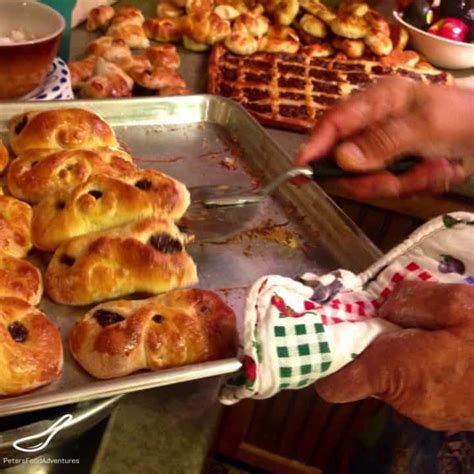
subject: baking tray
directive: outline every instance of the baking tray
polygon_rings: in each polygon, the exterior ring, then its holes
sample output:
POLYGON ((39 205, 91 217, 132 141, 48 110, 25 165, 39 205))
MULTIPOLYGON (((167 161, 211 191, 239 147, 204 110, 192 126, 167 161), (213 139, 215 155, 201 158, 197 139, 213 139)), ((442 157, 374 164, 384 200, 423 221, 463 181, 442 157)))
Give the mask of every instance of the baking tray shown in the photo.
MULTIPOLYGON (((289 157, 271 140, 266 132, 240 105, 223 98, 202 95, 169 98, 41 103, 3 103, 0 107, 0 131, 5 143, 8 120, 14 115, 25 111, 72 107, 86 107, 99 113, 113 126, 121 143, 134 155, 139 166, 158 169, 182 181, 189 187, 217 184, 234 184, 252 187, 291 167, 289 157), (226 158, 235 162, 237 169, 230 169, 223 164, 226 158)), ((236 313, 240 329, 246 287, 263 274, 279 274, 293 277, 307 270, 323 273, 341 267, 359 271, 365 269, 380 253, 315 183, 299 188, 287 183, 273 196, 254 209, 242 232, 229 238, 194 243, 187 248, 197 263, 201 287, 218 291, 236 313)), ((65 362, 62 376, 52 384, 25 395, 0 400, 0 416, 35 410, 197 379, 231 373, 240 367, 239 361, 235 358, 152 372, 145 372, 106 381, 94 379, 83 371, 71 357, 67 343, 67 336, 72 326, 90 307, 70 307, 54 304, 45 296, 39 306, 60 329, 64 341, 65 362)), ((44 270, 45 254, 33 252, 30 259, 44 270)))

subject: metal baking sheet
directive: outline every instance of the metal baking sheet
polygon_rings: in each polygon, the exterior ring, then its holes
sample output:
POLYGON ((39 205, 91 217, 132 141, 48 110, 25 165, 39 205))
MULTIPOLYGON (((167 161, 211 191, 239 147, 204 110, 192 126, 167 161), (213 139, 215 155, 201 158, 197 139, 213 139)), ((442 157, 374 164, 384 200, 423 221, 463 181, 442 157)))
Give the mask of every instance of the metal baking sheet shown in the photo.
MULTIPOLYGON (((85 107, 100 113, 114 128, 121 142, 133 154, 139 166, 158 169, 182 181, 189 187, 217 184, 236 184, 253 187, 290 168, 289 158, 269 137, 263 128, 238 104, 222 98, 201 95, 170 98, 95 101, 58 103, 3 103, 0 107, 0 133, 7 144, 7 121, 16 114, 30 110, 42 110, 64 107, 85 107), (230 169, 223 164, 226 158, 234 161, 237 169, 230 169)), ((341 267, 357 271, 365 269, 380 253, 315 183, 300 188, 286 184, 271 198, 266 199, 255 211, 242 232, 229 238, 194 243, 187 248, 197 263, 201 287, 216 290, 235 310, 240 327, 246 287, 264 274, 280 274, 292 277, 309 270, 322 273, 341 267)), ((68 350, 67 337, 72 326, 90 307, 69 307, 54 304, 45 296, 39 306, 61 330, 65 351, 65 364, 62 376, 50 385, 25 395, 0 400, 0 416, 29 411, 103 397, 233 372, 241 366, 237 359, 228 359, 155 372, 145 372, 106 381, 97 380, 85 373, 74 361, 68 350)), ((32 252, 31 260, 44 269, 46 263, 44 254, 32 252)))

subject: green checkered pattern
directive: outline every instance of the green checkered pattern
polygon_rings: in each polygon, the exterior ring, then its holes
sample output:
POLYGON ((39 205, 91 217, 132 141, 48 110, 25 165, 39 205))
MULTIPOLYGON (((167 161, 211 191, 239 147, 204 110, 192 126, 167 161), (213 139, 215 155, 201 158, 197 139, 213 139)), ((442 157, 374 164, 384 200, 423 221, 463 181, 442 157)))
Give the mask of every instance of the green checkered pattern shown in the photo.
POLYGON ((323 324, 317 323, 295 324, 295 319, 291 318, 281 318, 278 325, 274 325, 274 330, 280 375, 280 384, 279 389, 296 388, 302 388, 312 383, 328 370, 331 364, 331 351, 325 334, 325 330, 323 324))

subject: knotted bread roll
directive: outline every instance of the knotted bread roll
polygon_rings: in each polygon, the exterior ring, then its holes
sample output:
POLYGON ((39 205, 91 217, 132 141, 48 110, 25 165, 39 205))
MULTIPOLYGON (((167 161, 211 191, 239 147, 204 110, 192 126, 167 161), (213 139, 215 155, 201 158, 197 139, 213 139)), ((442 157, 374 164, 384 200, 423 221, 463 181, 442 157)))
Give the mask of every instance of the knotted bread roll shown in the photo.
POLYGON ((183 184, 166 175, 150 169, 137 169, 136 171, 119 179, 101 175, 93 175, 84 183, 77 187, 70 193, 60 193, 47 196, 35 207, 32 222, 32 237, 34 245, 41 250, 53 251, 63 242, 73 237, 122 225, 150 216, 159 216, 177 220, 183 215, 190 203, 189 193, 183 184))
POLYGON ((91 176, 97 174, 120 177, 135 172, 135 167, 129 154, 121 150, 105 147, 92 150, 81 149, 75 150, 35 149, 26 151, 12 162, 7 174, 8 187, 12 195, 18 198, 31 203, 37 203, 49 194, 73 190, 77 186, 85 182, 91 176))
POLYGON ((51 382, 61 373, 63 362, 63 354, 61 338, 58 330, 43 312, 25 302, 14 298, 0 298, 0 395, 16 395, 27 392, 51 382))
POLYGON ((194 289, 186 289, 173 291, 150 299, 113 301, 97 306, 87 313, 84 318, 75 325, 70 334, 69 340, 71 352, 79 364, 89 373, 97 378, 106 379, 124 376, 142 369, 157 370, 230 357, 235 357, 237 344, 234 312, 216 294, 208 290, 194 289))
POLYGON ((84 305, 139 292, 141 293, 156 294, 176 288, 197 283, 197 269, 192 259, 186 252, 184 246, 186 238, 171 221, 157 218, 148 218, 130 225, 102 232, 88 234, 65 242, 56 251, 47 269, 45 276, 46 292, 51 299, 60 304, 84 305))
POLYGON ((14 117, 9 124, 9 142, 13 152, 17 155, 29 149, 46 148, 75 149, 82 148, 93 148, 105 146, 119 148, 119 144, 110 125, 95 113, 88 110, 75 108, 50 110, 42 112, 28 112, 14 117))

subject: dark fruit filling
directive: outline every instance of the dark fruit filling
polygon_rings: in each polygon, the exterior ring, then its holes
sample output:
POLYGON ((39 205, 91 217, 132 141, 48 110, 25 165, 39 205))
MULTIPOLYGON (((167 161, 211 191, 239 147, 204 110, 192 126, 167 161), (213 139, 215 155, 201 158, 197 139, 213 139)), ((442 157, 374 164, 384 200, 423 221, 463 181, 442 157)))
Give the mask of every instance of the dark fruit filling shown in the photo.
POLYGON ((90 192, 89 190, 89 194, 93 196, 96 200, 100 199, 103 195, 104 194, 100 191, 95 190, 91 190, 90 192))
POLYGON ((135 187, 144 191, 149 191, 152 187, 152 183, 151 181, 146 179, 141 179, 143 180, 140 180, 135 183, 135 187))
POLYGON ((28 119, 26 115, 24 115, 21 120, 15 127, 15 133, 19 135, 26 125, 28 121, 28 119))
POLYGON ((75 263, 75 258, 69 256, 65 254, 63 254, 60 258, 60 263, 70 267, 71 266, 75 263))
POLYGON ((7 326, 7 328, 12 338, 15 342, 23 342, 27 339, 28 335, 28 331, 26 327, 21 323, 17 321, 14 322, 7 326))
POLYGON ((100 326, 105 327, 125 320, 124 317, 117 313, 101 309, 95 312, 94 317, 97 321, 100 326))
POLYGON ((156 323, 162 323, 165 319, 162 315, 158 314, 155 314, 152 318, 152 320, 156 323))
POLYGON ((162 253, 167 254, 172 254, 180 252, 184 249, 180 241, 171 237, 171 236, 165 233, 158 233, 152 236, 151 235, 149 242, 154 248, 162 253))
POLYGON ((59 210, 61 210, 65 208, 65 202, 63 201, 58 201, 56 204, 56 208, 59 210))

